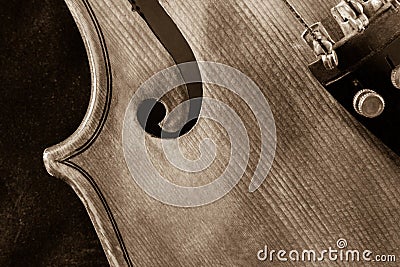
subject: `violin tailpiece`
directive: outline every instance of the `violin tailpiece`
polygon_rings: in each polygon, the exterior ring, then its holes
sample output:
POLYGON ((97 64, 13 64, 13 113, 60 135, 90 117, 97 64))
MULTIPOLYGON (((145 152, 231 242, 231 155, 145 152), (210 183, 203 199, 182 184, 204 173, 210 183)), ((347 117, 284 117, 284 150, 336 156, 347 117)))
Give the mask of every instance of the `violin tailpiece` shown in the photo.
MULTIPOLYGON (((331 10, 343 33, 344 37, 335 44, 321 23, 314 24, 314 29, 323 35, 321 39, 332 43, 332 52, 337 56, 334 68, 332 63, 328 62, 323 53, 315 53, 320 59, 308 66, 311 72, 333 97, 367 128, 396 153, 400 155, 400 96, 400 19, 399 4, 398 0, 388 1, 381 0, 369 1, 344 0, 331 10)), ((302 36, 309 46, 316 51, 318 46, 308 33, 302 36)))

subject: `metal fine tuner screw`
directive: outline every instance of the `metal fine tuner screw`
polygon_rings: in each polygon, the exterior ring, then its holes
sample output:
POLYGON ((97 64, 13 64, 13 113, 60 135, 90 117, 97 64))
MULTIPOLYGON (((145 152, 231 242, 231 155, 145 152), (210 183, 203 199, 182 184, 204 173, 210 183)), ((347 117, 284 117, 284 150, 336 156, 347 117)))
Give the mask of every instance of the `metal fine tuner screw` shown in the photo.
POLYGON ((391 80, 395 88, 400 89, 400 66, 397 66, 392 72, 391 76, 391 80))
POLYGON ((359 91, 355 96, 353 102, 353 106, 356 112, 361 115, 368 118, 375 118, 382 114, 384 110, 385 106, 385 102, 383 98, 379 94, 372 90, 366 89, 359 91))

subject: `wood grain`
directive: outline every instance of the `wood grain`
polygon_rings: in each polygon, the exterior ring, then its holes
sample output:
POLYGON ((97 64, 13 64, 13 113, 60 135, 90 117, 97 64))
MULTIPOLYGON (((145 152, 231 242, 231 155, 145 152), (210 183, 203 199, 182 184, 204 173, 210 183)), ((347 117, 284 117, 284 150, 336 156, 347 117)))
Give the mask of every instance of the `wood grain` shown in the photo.
MULTIPOLYGON (((312 51, 299 39, 303 30, 280 0, 257 1, 165 0, 160 1, 185 36, 198 60, 219 62, 237 68, 256 82, 268 100, 275 117, 278 139, 276 156, 273 167, 262 187, 254 193, 247 192, 259 149, 259 135, 250 112, 242 102, 217 86, 205 85, 205 95, 231 104, 241 115, 249 131, 252 150, 248 171, 236 187, 221 200, 203 207, 186 209, 169 206, 154 200, 139 188, 132 178, 124 160, 122 144, 122 127, 125 111, 131 98, 142 83, 158 71, 173 65, 173 61, 145 24, 138 14, 131 12, 129 1, 93 0, 65 0, 84 38, 92 73, 92 97, 87 114, 79 129, 66 141, 46 150, 44 157, 48 171, 71 185, 86 206, 111 265, 116 266, 248 266, 266 265, 257 260, 256 253, 266 245, 273 249, 323 249, 334 246, 339 238, 346 238, 353 249, 369 249, 378 253, 399 254, 400 248, 399 225, 400 203, 398 199, 400 180, 399 159, 361 126, 329 96, 307 70, 307 64, 313 60, 312 51)), ((214 166, 199 176, 200 183, 205 183, 227 164, 229 148, 223 131, 218 125, 202 120, 191 133, 182 138, 182 146, 190 153, 201 138, 219 136, 220 151, 214 166)), ((330 8, 336 1, 299 1, 291 1, 309 22, 328 17, 330 8)), ((148 137, 149 150, 168 179, 177 183, 196 184, 189 174, 179 175, 159 154, 159 140, 148 137)), ((307 266, 344 266, 343 262, 306 263, 307 266)), ((283 263, 275 262, 273 266, 306 266, 299 263, 283 263)))

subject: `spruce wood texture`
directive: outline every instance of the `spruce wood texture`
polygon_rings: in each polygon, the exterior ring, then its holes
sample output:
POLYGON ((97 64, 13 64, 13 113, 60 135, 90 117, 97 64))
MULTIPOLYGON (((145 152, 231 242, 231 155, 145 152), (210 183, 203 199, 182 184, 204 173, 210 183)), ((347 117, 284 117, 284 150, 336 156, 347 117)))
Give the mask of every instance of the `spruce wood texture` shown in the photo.
MULTIPOLYGON (((159 1, 182 32, 198 60, 220 62, 239 69, 255 81, 268 100, 275 117, 278 139, 276 157, 271 171, 262 186, 254 193, 249 193, 248 188, 259 150, 259 135, 250 112, 242 102, 217 86, 206 85, 204 95, 232 104, 243 119, 249 132, 251 147, 250 163, 245 175, 236 187, 222 199, 209 205, 197 208, 177 208, 160 203, 147 195, 133 180, 124 159, 122 144, 122 126, 126 108, 136 89, 156 72, 173 65, 173 60, 158 41, 138 14, 132 12, 129 0, 65 0, 79 28, 85 43, 92 74, 92 96, 86 117, 77 131, 67 140, 46 150, 44 158, 47 169, 53 175, 63 179, 72 186, 86 207, 111 265, 120 266, 266 266, 257 260, 256 253, 266 245, 271 249, 323 249, 336 246, 338 238, 346 238, 351 249, 369 249, 377 253, 400 255, 400 160, 350 116, 318 83, 307 70, 307 64, 314 60, 313 54, 301 39, 302 27, 288 11, 281 0, 234 0, 224 1, 202 0, 165 0, 159 1)), ((195 177, 175 171, 159 153, 159 139, 147 138, 150 153, 168 179, 178 184, 195 185, 207 183, 222 170, 229 158, 229 147, 223 131, 215 124, 202 119, 192 132, 182 138, 182 145, 188 156, 196 157, 198 141, 205 137, 223 136, 216 142, 221 146, 216 161, 206 172, 195 177)), ((293 4, 309 22, 319 21, 329 16, 329 10, 337 0, 292 0, 293 4)), ((273 262, 274 266, 343 266, 347 264, 337 262, 311 263, 273 262)), ((360 266, 378 266, 372 263, 360 263, 360 266)), ((390 262, 379 266, 394 266, 390 262)), ((171 104, 181 98, 175 97, 171 104)))

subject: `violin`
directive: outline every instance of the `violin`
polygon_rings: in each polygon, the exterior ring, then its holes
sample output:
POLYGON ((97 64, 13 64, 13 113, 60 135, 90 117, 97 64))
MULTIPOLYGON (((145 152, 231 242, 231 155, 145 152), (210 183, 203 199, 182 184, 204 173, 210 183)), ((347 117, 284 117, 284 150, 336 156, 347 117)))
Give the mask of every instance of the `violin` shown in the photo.
MULTIPOLYGON (((67 182, 81 199, 93 224, 111 266, 259 266, 269 261, 280 266, 302 261, 302 255, 284 251, 334 248, 343 252, 347 247, 372 252, 360 260, 373 261, 376 254, 398 255, 400 206, 399 132, 400 94, 400 9, 398 0, 272 0, 262 1, 104 0, 65 0, 84 40, 91 71, 91 98, 86 115, 77 131, 65 141, 44 151, 44 164, 50 174, 67 182)), ((321 254, 308 253, 306 258, 316 266, 332 266, 332 259, 321 254)))

